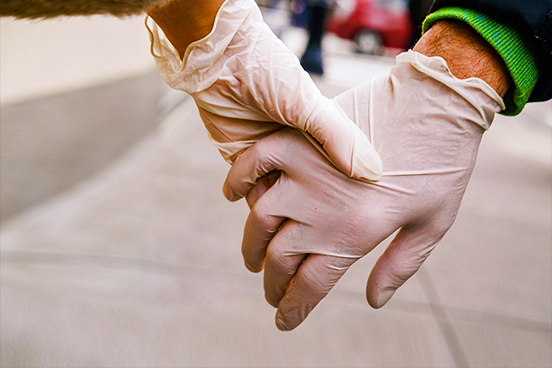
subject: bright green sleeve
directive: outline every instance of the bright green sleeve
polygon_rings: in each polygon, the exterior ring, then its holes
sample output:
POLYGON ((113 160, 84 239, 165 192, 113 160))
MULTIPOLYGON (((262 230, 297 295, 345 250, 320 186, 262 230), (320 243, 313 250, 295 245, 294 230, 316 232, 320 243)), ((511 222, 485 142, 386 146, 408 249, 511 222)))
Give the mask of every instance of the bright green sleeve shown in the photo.
POLYGON ((423 24, 423 33, 438 21, 445 19, 457 19, 465 22, 473 28, 494 48, 504 61, 510 73, 514 83, 514 87, 509 89, 504 98, 506 109, 499 113, 511 116, 519 114, 523 109, 531 94, 539 76, 537 60, 530 46, 531 40, 526 39, 513 28, 477 11, 461 8, 447 7, 428 15, 423 24))

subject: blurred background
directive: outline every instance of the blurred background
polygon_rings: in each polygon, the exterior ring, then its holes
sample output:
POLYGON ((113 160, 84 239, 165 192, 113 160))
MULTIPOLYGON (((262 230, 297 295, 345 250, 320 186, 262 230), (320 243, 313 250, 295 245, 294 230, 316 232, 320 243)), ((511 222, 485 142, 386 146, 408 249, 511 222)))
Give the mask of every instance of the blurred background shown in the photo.
MULTIPOLYGON (((193 101, 183 93, 169 89, 157 74, 143 17, 119 19, 101 16, 41 21, 18 21, 1 17, 0 27, 0 239, 1 253, 0 366, 227 366, 544 367, 552 365, 552 102, 529 104, 518 118, 498 117, 483 138, 478 161, 456 223, 419 272, 380 310, 370 309, 364 298, 365 283, 371 268, 385 244, 355 264, 304 324, 291 333, 278 332, 273 323, 275 310, 264 301, 261 274, 250 274, 243 265, 240 252, 241 232, 249 210, 244 202, 228 203, 220 192, 228 166, 209 142, 193 101)), ((419 36, 419 24, 429 5, 423 1, 379 0, 291 1, 259 0, 266 21, 302 62, 324 94, 330 97, 390 71, 396 54, 408 48, 419 36)))

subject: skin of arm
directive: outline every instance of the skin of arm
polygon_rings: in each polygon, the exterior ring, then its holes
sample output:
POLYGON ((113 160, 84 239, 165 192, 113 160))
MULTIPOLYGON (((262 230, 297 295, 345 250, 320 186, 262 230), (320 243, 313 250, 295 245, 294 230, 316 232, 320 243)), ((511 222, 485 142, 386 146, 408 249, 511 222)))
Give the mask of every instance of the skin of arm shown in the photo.
POLYGON ((477 77, 488 83, 502 98, 512 84, 512 80, 504 62, 497 52, 489 45, 487 41, 468 25, 463 22, 455 20, 443 20, 438 22, 424 34, 415 46, 413 50, 430 57, 435 56, 440 56, 446 61, 452 74, 459 79, 465 79, 471 77, 477 77))
POLYGON ((188 45, 205 37, 211 32, 219 9, 225 0, 205 0, 185 1, 175 0, 152 7, 147 10, 147 14, 152 18, 163 31, 168 39, 178 52, 181 59, 183 58, 188 45))

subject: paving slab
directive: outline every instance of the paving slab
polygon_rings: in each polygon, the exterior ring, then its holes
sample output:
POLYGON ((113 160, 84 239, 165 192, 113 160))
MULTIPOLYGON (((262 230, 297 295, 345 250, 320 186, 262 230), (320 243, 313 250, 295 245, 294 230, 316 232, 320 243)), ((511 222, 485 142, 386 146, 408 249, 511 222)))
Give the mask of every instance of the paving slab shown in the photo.
POLYGON ((472 367, 550 367, 552 363, 552 357, 550 353, 550 347, 552 343, 552 332, 548 331, 528 331, 503 327, 485 326, 469 323, 454 323, 453 325, 463 350, 472 367))
POLYGON ((273 325, 274 310, 263 299, 253 284, 225 275, 226 282, 214 277, 203 281, 200 274, 189 278, 190 271, 154 269, 144 270, 113 264, 101 266, 92 263, 52 264, 6 262, 2 268, 2 366, 231 366, 304 367, 325 366, 346 367, 417 366, 453 366, 445 341, 432 317, 387 310, 369 312, 367 306, 346 304, 329 299, 317 311, 316 316, 292 333, 279 332, 273 325))
POLYGON ((145 74, 90 88, 2 105, 0 132, 0 179, 2 183, 0 190, 0 219, 4 221, 17 213, 73 186, 106 168, 112 161, 129 150, 157 127, 164 118, 162 99, 169 90, 155 69, 145 74))
POLYGON ((449 348, 423 294, 417 294, 418 304, 395 301, 392 308, 374 311, 367 304, 364 297, 365 270, 360 283, 352 278, 343 282, 298 330, 290 333, 279 332, 274 325, 274 309, 263 300, 262 275, 249 273, 243 265, 239 248, 241 232, 248 210, 245 203, 229 203, 223 197, 220 189, 228 166, 210 145, 195 109, 188 101, 174 112, 181 124, 169 119, 157 132, 102 173, 31 210, 24 212, 3 224, 0 239, 2 253, 1 302, 2 366, 375 366, 455 366, 449 348))

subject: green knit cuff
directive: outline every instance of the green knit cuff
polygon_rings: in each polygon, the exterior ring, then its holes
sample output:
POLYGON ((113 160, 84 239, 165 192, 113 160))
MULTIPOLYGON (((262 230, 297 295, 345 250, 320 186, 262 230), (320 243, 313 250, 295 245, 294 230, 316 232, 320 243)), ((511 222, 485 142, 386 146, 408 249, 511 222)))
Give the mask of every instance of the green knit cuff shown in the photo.
POLYGON ((503 59, 512 77, 515 88, 510 88, 504 97, 505 108, 500 114, 512 116, 519 114, 523 109, 529 98, 538 79, 539 74, 537 60, 530 47, 531 41, 526 39, 513 28, 507 25, 500 23, 492 18, 476 11, 462 8, 448 7, 439 10, 429 15, 425 20, 422 27, 424 33, 439 20, 448 19, 457 19, 465 22, 475 29, 498 53, 503 59))

